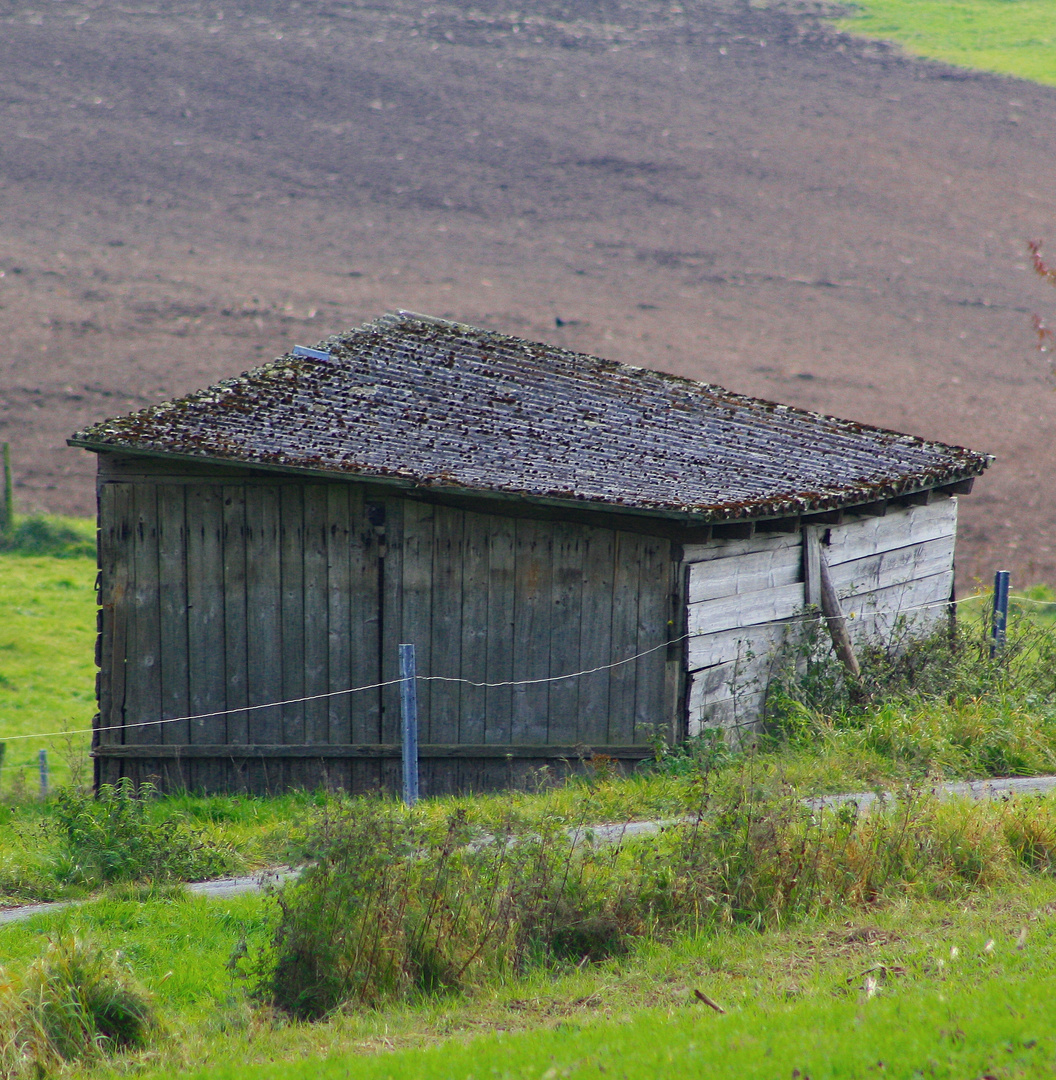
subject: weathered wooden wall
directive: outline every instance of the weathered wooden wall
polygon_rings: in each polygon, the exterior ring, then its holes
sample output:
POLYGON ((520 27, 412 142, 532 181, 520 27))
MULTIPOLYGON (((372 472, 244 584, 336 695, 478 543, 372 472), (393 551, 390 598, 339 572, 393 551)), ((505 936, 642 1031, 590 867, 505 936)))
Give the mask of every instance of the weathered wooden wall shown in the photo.
POLYGON ((631 761, 646 756, 654 732, 679 735, 681 654, 667 646, 675 614, 677 571, 669 540, 606 528, 481 513, 394 496, 392 490, 352 482, 326 482, 102 455, 100 465, 100 548, 99 727, 95 741, 98 782, 156 776, 166 785, 195 789, 268 791, 327 785, 359 790, 395 787, 399 774, 399 695, 397 685, 261 709, 251 707, 396 679, 399 642, 416 644, 418 675, 521 685, 482 687, 441 680, 418 684, 423 793, 520 785, 543 765, 560 771, 586 747, 631 761), (608 670, 561 681, 532 683, 647 652, 646 656, 608 670), (222 714, 164 724, 153 721, 213 712, 222 714))
MULTIPOLYGON (((790 629, 799 630, 808 601, 802 531, 685 546, 683 558, 687 579, 688 734, 694 735, 709 727, 723 728, 731 737, 758 724, 775 667, 788 659, 783 649, 790 641, 790 629)), ((889 510, 885 516, 849 516, 841 524, 819 528, 821 547, 853 637, 858 642, 898 642, 906 636, 929 633, 945 621, 952 588, 957 499, 939 498, 928 504, 889 510)))
POLYGON ((946 623, 949 613, 946 603, 952 596, 957 513, 957 498, 946 498, 921 506, 911 507, 879 517, 866 517, 829 528, 823 541, 833 583, 838 592, 851 636, 861 643, 891 642, 897 644, 901 634, 924 634, 946 623))

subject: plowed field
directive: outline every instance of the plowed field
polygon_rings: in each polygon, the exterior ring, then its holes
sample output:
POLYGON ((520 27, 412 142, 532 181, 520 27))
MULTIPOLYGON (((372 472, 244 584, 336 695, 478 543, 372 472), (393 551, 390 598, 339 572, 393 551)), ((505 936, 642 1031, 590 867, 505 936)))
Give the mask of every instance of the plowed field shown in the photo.
POLYGON ((20 510, 93 511, 92 457, 63 445, 77 426, 181 393, 394 307, 425 311, 720 383, 731 388, 990 451, 1000 459, 963 504, 960 587, 1000 566, 1013 569, 1015 585, 1056 578, 1056 390, 1033 341, 1029 314, 1056 310, 1056 294, 1030 275, 1024 241, 1037 234, 1056 242, 1056 90, 903 57, 885 46, 857 43, 826 28, 811 5, 753 8, 743 3, 597 0, 449 3, 402 0, 225 2, 0 3, 0 436, 12 443, 20 510))

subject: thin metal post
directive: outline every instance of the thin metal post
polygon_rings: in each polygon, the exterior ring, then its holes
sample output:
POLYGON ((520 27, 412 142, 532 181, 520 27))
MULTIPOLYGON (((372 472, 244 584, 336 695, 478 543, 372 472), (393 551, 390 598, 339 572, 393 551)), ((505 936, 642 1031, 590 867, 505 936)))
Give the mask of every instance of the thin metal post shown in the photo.
POLYGON ((401 696, 403 787, 403 797, 406 804, 411 807, 418 801, 419 795, 417 691, 415 649, 414 644, 399 644, 401 684, 400 688, 401 696))
POLYGON ((42 800, 47 798, 49 791, 49 775, 47 753, 46 749, 40 749, 38 756, 39 772, 40 796, 42 800))
POLYGON ((4 442, 0 448, 0 458, 2 458, 3 484, 3 495, 0 501, 0 532, 9 530, 13 524, 13 490, 9 442, 4 442))
POLYGON ((997 571, 995 575, 993 605, 992 640, 990 651, 991 658, 995 657, 998 651, 1004 647, 1006 638, 1010 573, 1006 571, 997 571))

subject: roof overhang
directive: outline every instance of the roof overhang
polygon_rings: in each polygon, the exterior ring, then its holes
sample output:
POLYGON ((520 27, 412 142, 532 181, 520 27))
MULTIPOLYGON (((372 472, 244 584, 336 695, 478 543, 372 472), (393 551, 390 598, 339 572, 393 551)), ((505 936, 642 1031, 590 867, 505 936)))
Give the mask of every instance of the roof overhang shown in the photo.
POLYGON ((215 467, 318 479, 334 482, 365 483, 390 487, 395 491, 555 509, 573 509, 675 523, 689 528, 738 523, 777 521, 793 518, 820 518, 835 512, 882 514, 886 504, 893 501, 914 502, 931 493, 967 494, 980 470, 950 470, 925 482, 912 478, 904 482, 878 482, 865 489, 857 489, 844 500, 831 493, 814 500, 802 495, 791 495, 776 505, 773 498, 761 506, 750 503, 729 504, 703 509, 651 508, 583 498, 563 498, 483 488, 472 488, 449 483, 427 483, 387 474, 339 471, 222 457, 165 452, 72 438, 66 444, 94 452, 215 467))

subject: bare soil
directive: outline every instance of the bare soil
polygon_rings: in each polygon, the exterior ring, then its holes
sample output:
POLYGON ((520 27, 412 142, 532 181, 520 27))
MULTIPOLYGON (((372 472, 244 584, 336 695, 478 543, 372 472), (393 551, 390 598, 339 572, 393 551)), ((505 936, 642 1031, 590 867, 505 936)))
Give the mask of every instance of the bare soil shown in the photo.
POLYGON ((88 514, 94 510, 93 458, 63 444, 77 426, 182 393, 395 307, 429 312, 720 383, 730 388, 993 452, 999 461, 963 503, 960 586, 1010 567, 1015 585, 1056 580, 1056 391, 1031 334, 1030 313, 1056 310, 1056 294, 1031 275, 1024 242, 1035 235, 1056 240, 1051 190, 1056 173, 1056 90, 906 58, 886 46, 855 42, 824 27, 813 4, 752 8, 743 0, 476 0, 471 4, 403 0, 0 2, 0 438, 13 444, 18 509, 88 514))

